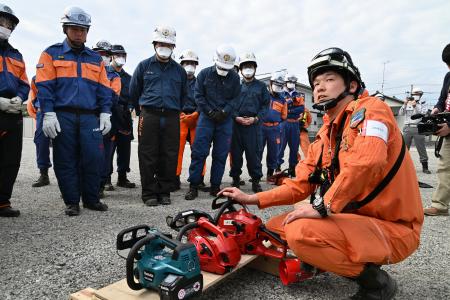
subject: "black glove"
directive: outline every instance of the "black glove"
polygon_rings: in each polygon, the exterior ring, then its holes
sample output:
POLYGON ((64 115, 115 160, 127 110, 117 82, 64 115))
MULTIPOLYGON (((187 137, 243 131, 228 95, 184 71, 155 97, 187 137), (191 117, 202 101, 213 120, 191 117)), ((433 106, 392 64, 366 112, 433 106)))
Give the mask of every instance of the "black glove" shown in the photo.
POLYGON ((215 121, 219 113, 219 111, 218 111, 214 109, 215 110, 211 110, 207 112, 207 116, 211 119, 215 121))
POLYGON ((218 111, 216 116, 215 121, 219 123, 223 122, 227 119, 228 115, 228 113, 227 113, 223 110, 219 111, 218 111))

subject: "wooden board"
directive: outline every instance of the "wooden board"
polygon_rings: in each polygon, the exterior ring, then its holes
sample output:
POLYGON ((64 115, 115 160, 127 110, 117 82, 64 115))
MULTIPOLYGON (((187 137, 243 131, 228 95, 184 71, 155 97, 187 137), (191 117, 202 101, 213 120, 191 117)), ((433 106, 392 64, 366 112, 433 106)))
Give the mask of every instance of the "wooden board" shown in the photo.
POLYGON ((70 300, 91 300, 95 298, 94 293, 97 290, 88 287, 82 290, 72 294, 70 294, 69 299, 70 300))
MULTIPOLYGON (((124 279, 105 287, 95 291, 94 294, 96 298, 93 299, 108 300, 156 300, 160 299, 157 292, 145 289, 137 291, 130 289, 127 284, 125 279, 124 279)), ((219 275, 211 273, 206 272, 202 272, 203 276, 203 291, 211 287, 217 283, 221 281, 231 274, 248 264, 257 258, 257 256, 251 255, 242 255, 240 263, 234 268, 232 272, 227 273, 223 275, 219 275)))
POLYGON ((259 256, 251 262, 249 263, 247 267, 269 274, 279 277, 279 267, 280 259, 271 258, 269 257, 259 256))

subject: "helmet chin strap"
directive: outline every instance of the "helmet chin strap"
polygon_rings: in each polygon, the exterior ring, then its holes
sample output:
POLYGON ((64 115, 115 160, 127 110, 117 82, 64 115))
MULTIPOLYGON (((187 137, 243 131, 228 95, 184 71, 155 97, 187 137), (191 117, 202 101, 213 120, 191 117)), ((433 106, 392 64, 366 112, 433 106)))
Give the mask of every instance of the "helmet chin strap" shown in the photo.
POLYGON ((340 94, 337 98, 330 99, 320 103, 315 104, 311 107, 320 111, 326 111, 330 109, 335 107, 339 101, 340 101, 350 94, 348 91, 344 91, 344 92, 340 94))

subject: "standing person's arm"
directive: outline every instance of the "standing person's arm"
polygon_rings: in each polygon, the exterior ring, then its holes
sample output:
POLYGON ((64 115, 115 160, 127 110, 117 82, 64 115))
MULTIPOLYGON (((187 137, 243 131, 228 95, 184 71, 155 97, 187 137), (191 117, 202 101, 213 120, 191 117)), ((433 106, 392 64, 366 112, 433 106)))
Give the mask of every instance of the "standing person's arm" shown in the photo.
POLYGON ((187 75, 184 69, 182 69, 181 72, 182 82, 181 87, 181 91, 180 96, 181 94, 180 105, 180 111, 182 111, 185 104, 188 100, 188 90, 187 79, 187 75))
POLYGON ((206 91, 205 87, 206 73, 207 73, 206 69, 200 72, 195 83, 194 98, 198 108, 198 111, 202 112, 206 114, 212 110, 212 108, 209 104, 206 98, 206 91))
POLYGON ((233 88, 232 97, 227 103, 224 108, 226 115, 230 115, 232 112, 236 111, 239 105, 240 100, 240 96, 241 86, 238 78, 237 78, 233 85, 233 88))
POLYGON ((140 113, 139 98, 141 97, 143 89, 143 75, 144 69, 142 61, 137 67, 135 70, 131 79, 129 89, 130 101, 133 105, 138 116, 140 113))
POLYGON ((260 109, 258 112, 257 116, 259 123, 264 118, 268 111, 270 103, 270 96, 268 91, 264 84, 263 86, 262 84, 262 97, 260 105, 260 109))
POLYGON ((112 99, 113 91, 110 85, 111 85, 107 77, 106 70, 106 69, 103 62, 101 62, 100 65, 100 70, 99 81, 99 86, 97 90, 97 97, 98 107, 100 108, 100 112, 102 113, 106 113, 111 114, 112 99))
POLYGON ((445 102, 448 96, 449 91, 450 79, 450 72, 448 72, 445 77, 444 80, 439 98, 437 103, 434 107, 434 108, 439 110, 439 112, 443 112, 445 109, 445 102))
POLYGON ((37 96, 41 109, 43 113, 50 112, 54 112, 55 99, 56 77, 56 70, 53 64, 53 59, 48 53, 44 51, 41 55, 38 63, 36 67, 36 78, 37 96))

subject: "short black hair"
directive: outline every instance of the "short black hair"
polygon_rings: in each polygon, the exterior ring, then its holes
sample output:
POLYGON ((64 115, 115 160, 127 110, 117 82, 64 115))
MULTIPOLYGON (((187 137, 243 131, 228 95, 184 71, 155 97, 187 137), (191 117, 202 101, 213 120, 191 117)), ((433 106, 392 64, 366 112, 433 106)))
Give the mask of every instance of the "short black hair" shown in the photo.
POLYGON ((445 62, 448 65, 450 65, 450 44, 446 44, 448 45, 443 49, 442 55, 442 59, 444 63, 445 62))

